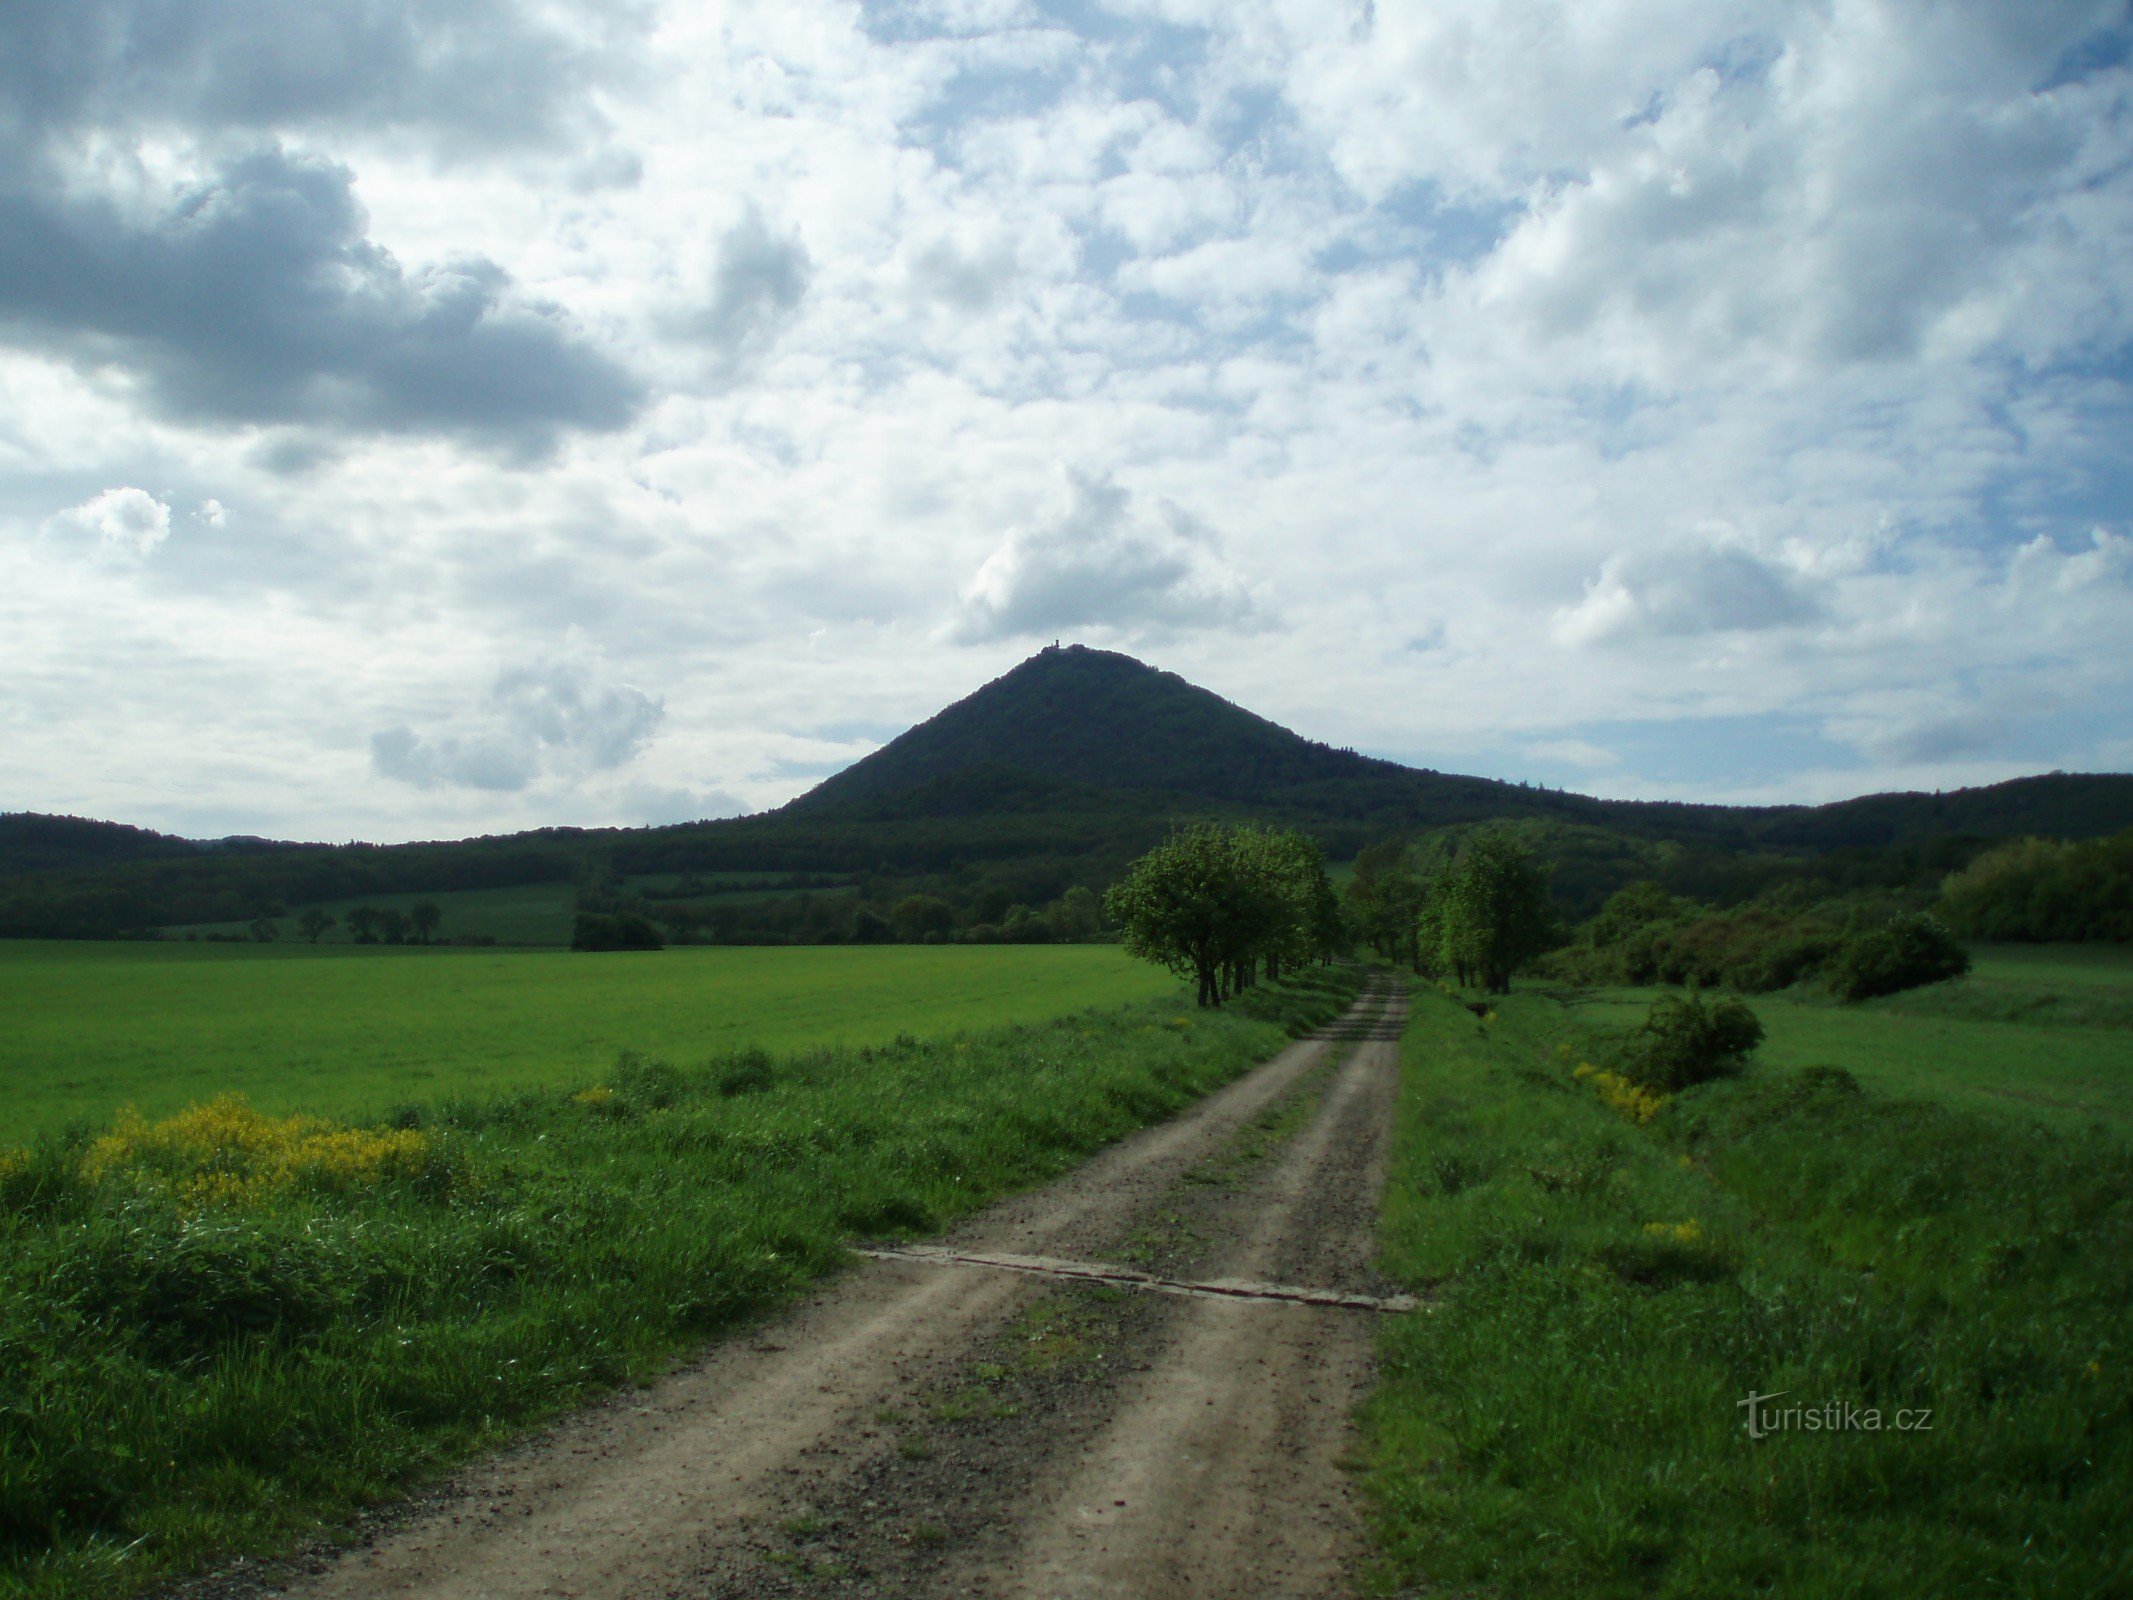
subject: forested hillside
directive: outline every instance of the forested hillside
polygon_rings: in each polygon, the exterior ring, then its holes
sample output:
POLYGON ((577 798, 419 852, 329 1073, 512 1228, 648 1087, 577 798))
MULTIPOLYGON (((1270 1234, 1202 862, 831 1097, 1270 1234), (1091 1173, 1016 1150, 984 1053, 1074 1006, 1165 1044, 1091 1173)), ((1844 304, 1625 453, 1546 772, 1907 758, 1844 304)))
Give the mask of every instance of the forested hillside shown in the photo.
POLYGON ((2051 774, 1948 794, 1882 794, 1820 807, 1730 807, 1615 801, 1403 766, 1308 740, 1177 677, 1120 654, 1072 647, 1043 651, 777 811, 746 818, 637 830, 546 829, 517 835, 384 847, 183 840, 117 824, 25 814, 0 816, 0 937, 109 937, 173 926, 245 923, 351 897, 446 893, 541 883, 568 885, 593 909, 649 909, 647 895, 686 937, 809 941, 850 935, 854 907, 805 892, 692 895, 687 881, 705 873, 832 876, 865 906, 923 894, 957 907, 964 925, 988 926, 1044 906, 1077 885, 1099 890, 1179 823, 1257 819, 1306 830, 1338 862, 1385 838, 1420 840, 1495 820, 1514 824, 1553 873, 1552 888, 1566 916, 1585 916, 1624 882, 1651 878, 1678 892, 1721 903, 1751 897, 1777 881, 1805 877, 1833 892, 1934 884, 2000 838, 2089 839, 2133 826, 2133 776, 2051 774))

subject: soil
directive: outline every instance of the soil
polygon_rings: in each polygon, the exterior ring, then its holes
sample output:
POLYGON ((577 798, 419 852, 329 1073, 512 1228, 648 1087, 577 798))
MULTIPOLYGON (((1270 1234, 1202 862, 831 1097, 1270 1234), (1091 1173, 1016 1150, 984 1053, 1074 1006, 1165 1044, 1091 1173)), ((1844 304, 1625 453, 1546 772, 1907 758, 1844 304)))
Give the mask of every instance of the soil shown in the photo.
POLYGON ((1196 1597, 1315 1600, 1352 1593, 1366 1547, 1345 1461, 1352 1409, 1367 1389, 1378 1306, 1194 1291, 1194 1285, 1383 1297, 1372 1271, 1374 1225, 1395 1096, 1401 996, 1382 982, 1348 1016, 1169 1122, 1122 1142, 1060 1182, 989 1208, 938 1241, 948 1252, 1036 1259, 1009 1267, 923 1255, 870 1258, 782 1316, 717 1345, 660 1383, 587 1410, 367 1529, 361 1544, 313 1553, 291 1569, 230 1573, 184 1592, 201 1597, 280 1592, 310 1600, 827 1596, 1196 1597), (1041 1270, 1045 1261, 1133 1268, 1097 1282, 1041 1270), (1135 1272, 1184 1292, 1147 1292, 1135 1272))

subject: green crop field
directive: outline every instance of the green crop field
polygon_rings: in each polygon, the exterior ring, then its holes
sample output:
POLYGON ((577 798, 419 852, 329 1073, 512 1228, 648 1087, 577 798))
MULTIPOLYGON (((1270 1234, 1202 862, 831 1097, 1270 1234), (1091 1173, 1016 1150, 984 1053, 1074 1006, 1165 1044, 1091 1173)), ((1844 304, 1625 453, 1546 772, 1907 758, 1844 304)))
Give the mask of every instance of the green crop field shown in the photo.
MULTIPOLYGON (((1881 1093, 1934 1100, 1953 1108, 2018 1115, 2065 1130, 2100 1122, 2122 1134, 2133 1133, 2133 953, 2113 947, 1985 947, 1977 949, 1971 976, 1856 1006, 1842 1006, 1813 995, 1758 995, 1749 1002, 1768 1032, 1759 1059, 1779 1067, 1839 1066, 1881 1093)), ((1601 1028, 1634 1025, 1657 990, 1607 989, 1580 994, 1575 1001, 1581 1022, 1601 1028)))
POLYGON ((901 1033, 929 1037, 1172 994, 1175 980, 1109 946, 690 948, 615 954, 398 947, 0 942, 0 1073, 0 1149, 80 1118, 100 1125, 127 1102, 152 1116, 234 1091, 265 1111, 371 1119, 398 1105, 596 1081, 625 1049, 689 1064, 748 1045, 783 1051, 835 1043, 885 1043, 901 1033))

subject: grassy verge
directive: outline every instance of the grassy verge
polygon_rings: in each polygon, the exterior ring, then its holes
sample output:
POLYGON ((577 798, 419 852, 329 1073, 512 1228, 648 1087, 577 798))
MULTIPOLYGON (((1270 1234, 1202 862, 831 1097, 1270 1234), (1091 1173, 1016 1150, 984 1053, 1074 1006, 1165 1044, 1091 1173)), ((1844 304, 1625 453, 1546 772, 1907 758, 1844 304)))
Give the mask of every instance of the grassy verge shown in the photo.
POLYGON ((1842 1071, 1768 1068, 1676 1096, 1646 1125, 1626 1121, 1571 1074, 1583 1044, 1567 1010, 1537 995, 1508 998, 1491 1025, 1421 988, 1403 1050, 1406 1077, 1384 1229, 1388 1268, 1434 1298, 1434 1309, 1386 1329, 1382 1384, 1367 1413, 1371 1481, 1392 1580, 1521 1597, 1781 1593, 1791 1597, 2126 1593, 2133 1571, 2121 1525, 2133 1491, 2133 1392, 2124 1333, 2133 1304, 2133 1155, 2121 1139, 1875 1096, 1842 1071), (1778 1396, 1757 1409, 1766 1437, 1748 1436, 1748 1396, 1778 1396))
POLYGON ((775 1304, 842 1260, 847 1237, 923 1232, 1010 1189, 1057 1175, 1103 1143, 1172 1112, 1269 1054, 1294 1027, 1338 1011, 1358 980, 1336 971, 1256 993, 1252 1006, 1210 1015, 1172 999, 941 1039, 783 1057, 740 1051, 688 1069, 630 1057, 600 1084, 446 1103, 370 1129, 264 1116, 233 1102, 0 1157, 0 1595, 121 1594, 209 1559, 284 1546, 602 1387, 651 1375, 699 1338, 775 1304))

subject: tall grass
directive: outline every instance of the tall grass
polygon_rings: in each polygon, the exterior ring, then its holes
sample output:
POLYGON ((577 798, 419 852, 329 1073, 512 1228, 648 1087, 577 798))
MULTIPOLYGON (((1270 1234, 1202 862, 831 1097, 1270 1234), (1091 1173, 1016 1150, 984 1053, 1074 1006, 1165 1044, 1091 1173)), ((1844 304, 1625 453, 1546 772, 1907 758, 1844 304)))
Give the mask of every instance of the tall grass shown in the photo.
POLYGON ((1105 1142, 1177 1110, 1345 1004, 1357 980, 1338 971, 1255 992, 1252 1006, 1209 1015, 1170 1001, 1079 1013, 1047 1024, 786 1056, 741 1051, 686 1067, 628 1056, 600 1083, 406 1109, 382 1128, 350 1129, 264 1116, 230 1100, 160 1123, 124 1122, 97 1140, 58 1137, 0 1159, 0 1595, 120 1594, 219 1556, 279 1546, 604 1386, 654 1373, 697 1339, 772 1306, 844 1260, 847 1239, 930 1230, 996 1195, 1059 1174, 1105 1142))
POLYGON ((2104 1595, 2133 1585, 2122 1509, 2133 1500, 2133 1382, 2123 1333, 2133 1308, 2133 1155, 2122 1140, 1874 1097, 1842 1071, 1764 1069, 1676 1094, 1641 1124, 1575 1074, 1590 1042, 1564 1033, 1565 1011, 1536 995, 1502 1001, 1491 1025, 1424 991, 1414 1009, 1385 1235, 1390 1269, 1433 1295, 1433 1309, 1386 1329, 1382 1385, 1368 1412, 1371 1481, 1394 1578, 1537 1597, 1781 1593, 1789 1596, 2104 1595), (1743 1399, 1776 1394, 1760 1413, 1777 1431, 1751 1439, 1743 1399))

